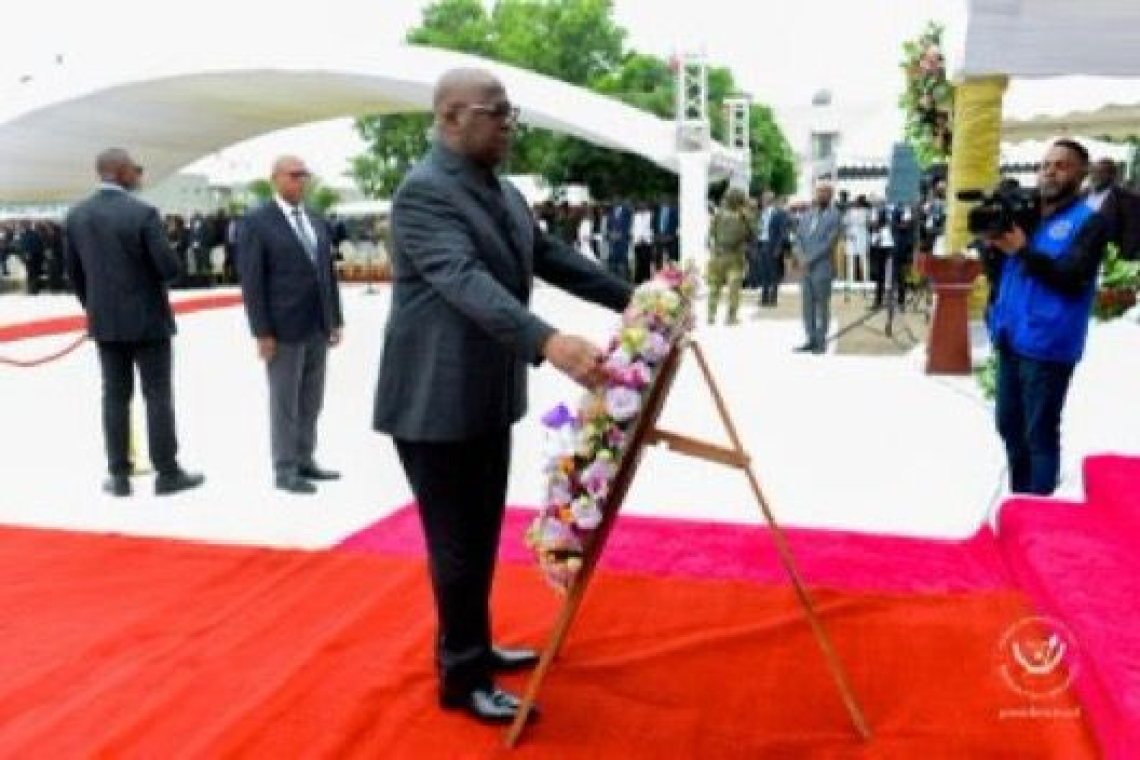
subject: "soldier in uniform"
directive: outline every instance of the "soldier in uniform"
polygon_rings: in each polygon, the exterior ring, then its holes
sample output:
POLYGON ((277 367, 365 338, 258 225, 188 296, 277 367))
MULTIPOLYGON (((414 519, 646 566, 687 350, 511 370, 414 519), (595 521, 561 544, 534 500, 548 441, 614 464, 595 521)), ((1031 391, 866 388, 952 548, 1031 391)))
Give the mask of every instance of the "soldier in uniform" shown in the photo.
POLYGON ((708 323, 713 324, 716 318, 721 292, 727 282, 728 288, 728 303, 727 324, 737 324, 742 284, 745 273, 747 248, 752 235, 753 220, 747 209, 747 197, 740 188, 730 188, 713 218, 711 228, 711 254, 708 266, 709 299, 708 304, 708 323))

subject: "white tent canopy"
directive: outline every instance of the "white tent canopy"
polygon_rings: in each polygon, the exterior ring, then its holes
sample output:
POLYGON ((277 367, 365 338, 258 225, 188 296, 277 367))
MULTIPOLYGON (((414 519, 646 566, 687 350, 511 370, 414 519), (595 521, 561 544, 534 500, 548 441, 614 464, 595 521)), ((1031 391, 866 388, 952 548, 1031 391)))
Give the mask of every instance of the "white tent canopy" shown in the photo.
MULTIPOLYGON (((521 69, 462 54, 402 45, 367 53, 341 52, 335 59, 291 47, 286 53, 258 50, 231 50, 131 63, 129 70, 109 70, 101 65, 74 65, 63 79, 32 82, 0 106, 0 201, 33 202, 71 199, 87 191, 93 183, 93 157, 110 144, 128 147, 146 167, 149 181, 156 182, 200 158, 242 140, 295 125, 345 116, 429 110, 433 85, 443 71, 460 66, 486 67, 500 78, 527 124, 579 137, 599 145, 640 155, 666 169, 679 170, 675 124, 596 93, 521 69)), ((720 144, 711 145, 711 170, 714 176, 728 173, 739 159, 720 144)))
POLYGON ((1110 77, 1126 77, 1140 74, 1140 50, 1137 45, 1137 31, 1140 27, 1140 2, 1132 0, 969 0, 964 55, 959 72, 965 76, 1004 74, 1019 77, 1048 77, 1075 74, 1110 77))

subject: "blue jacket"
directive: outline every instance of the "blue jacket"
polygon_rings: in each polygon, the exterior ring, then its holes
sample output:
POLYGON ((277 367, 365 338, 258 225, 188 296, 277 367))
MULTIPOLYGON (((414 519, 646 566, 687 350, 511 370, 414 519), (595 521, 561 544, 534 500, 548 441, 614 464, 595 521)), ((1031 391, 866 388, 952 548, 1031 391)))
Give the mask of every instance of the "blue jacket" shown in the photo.
POLYGON ((1043 218, 1031 236, 1029 246, 1011 257, 998 253, 995 268, 999 274, 987 319, 992 341, 1031 359, 1075 364, 1081 357, 1085 346, 1097 275, 1105 244, 1103 220, 1083 202, 1075 200, 1047 217, 1043 218))

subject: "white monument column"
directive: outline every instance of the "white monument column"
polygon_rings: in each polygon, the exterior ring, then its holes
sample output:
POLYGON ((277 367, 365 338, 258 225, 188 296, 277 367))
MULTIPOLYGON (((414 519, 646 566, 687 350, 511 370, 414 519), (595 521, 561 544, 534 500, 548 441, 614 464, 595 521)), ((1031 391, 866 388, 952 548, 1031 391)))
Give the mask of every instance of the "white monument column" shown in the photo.
POLYGON ((676 88, 677 151, 679 173, 680 239, 680 253, 682 261, 695 260, 703 274, 708 256, 709 216, 707 202, 710 167, 710 132, 707 108, 707 63, 703 53, 675 56, 676 88))
POLYGON ((678 153, 680 188, 679 198, 680 214, 680 252, 682 262, 691 259, 695 260, 703 274, 708 256, 708 235, 710 222, 707 203, 710 161, 710 153, 706 150, 699 151, 682 151, 678 153))

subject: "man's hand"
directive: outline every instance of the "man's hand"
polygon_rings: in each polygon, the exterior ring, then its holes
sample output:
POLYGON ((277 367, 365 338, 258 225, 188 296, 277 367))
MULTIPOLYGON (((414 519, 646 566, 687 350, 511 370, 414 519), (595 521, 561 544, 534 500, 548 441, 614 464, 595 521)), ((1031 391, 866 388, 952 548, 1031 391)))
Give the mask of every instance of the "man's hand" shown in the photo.
POLYGON ((603 384, 606 378, 603 368, 604 353, 584 338, 556 333, 547 340, 542 349, 544 357, 559 370, 587 388, 592 388, 603 384))
POLYGON ((263 360, 267 362, 273 359, 277 350, 277 340, 273 337, 259 337, 257 340, 257 348, 259 357, 263 360))
POLYGON ((1024 231, 1019 227, 1014 224, 1009 231, 988 238, 989 243, 1003 252, 1008 255, 1014 255, 1027 246, 1027 239, 1024 231))
POLYGON ((340 345, 343 339, 343 328, 335 328, 332 332, 329 338, 329 344, 332 348, 340 345))

